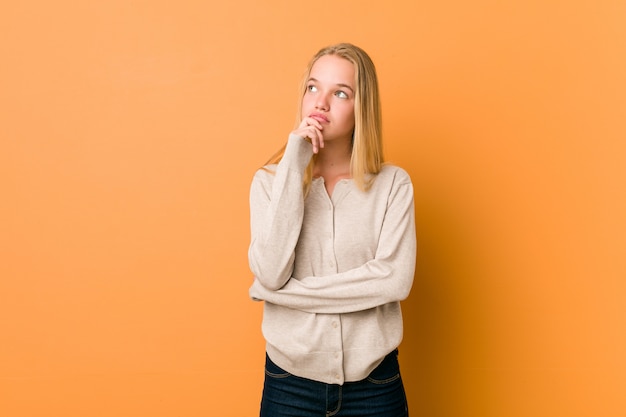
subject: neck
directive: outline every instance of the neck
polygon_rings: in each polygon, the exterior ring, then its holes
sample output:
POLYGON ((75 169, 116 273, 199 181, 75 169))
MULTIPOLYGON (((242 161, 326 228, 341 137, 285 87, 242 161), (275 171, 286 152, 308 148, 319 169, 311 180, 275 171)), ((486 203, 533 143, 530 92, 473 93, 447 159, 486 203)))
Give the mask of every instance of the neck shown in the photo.
POLYGON ((336 140, 325 142, 324 146, 318 154, 315 163, 315 174, 323 176, 327 173, 340 173, 349 174, 350 170, 350 164, 352 148, 351 138, 347 140, 336 140))

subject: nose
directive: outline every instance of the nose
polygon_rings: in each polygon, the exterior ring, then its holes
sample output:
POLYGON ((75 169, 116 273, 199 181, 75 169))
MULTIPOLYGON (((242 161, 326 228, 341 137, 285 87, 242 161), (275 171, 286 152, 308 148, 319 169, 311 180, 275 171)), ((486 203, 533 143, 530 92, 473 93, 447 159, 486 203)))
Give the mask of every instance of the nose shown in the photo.
POLYGON ((329 102, 328 98, 326 94, 318 94, 316 97, 315 104, 315 108, 318 110, 328 111, 329 107, 329 102))

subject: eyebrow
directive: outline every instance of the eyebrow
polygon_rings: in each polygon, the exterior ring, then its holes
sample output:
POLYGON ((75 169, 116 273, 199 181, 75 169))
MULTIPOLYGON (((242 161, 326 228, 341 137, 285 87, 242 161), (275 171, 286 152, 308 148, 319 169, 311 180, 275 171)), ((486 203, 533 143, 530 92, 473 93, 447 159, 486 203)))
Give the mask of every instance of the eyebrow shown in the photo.
MULTIPOLYGON (((354 89, 349 85, 343 83, 339 83, 335 86, 342 87, 348 89, 353 93, 354 93, 354 89)), ((311 76, 308 80, 308 82, 312 81, 315 82, 319 82, 318 80, 312 77, 311 76)))

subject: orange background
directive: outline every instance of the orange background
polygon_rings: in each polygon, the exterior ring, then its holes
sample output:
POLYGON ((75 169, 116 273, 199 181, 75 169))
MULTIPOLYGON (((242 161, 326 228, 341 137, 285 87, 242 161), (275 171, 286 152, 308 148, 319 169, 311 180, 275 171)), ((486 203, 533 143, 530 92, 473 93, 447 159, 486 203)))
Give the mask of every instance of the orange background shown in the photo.
POLYGON ((41 416, 256 416, 263 378, 264 343, 260 332, 261 306, 248 300, 248 190, 253 171, 284 142, 294 120, 298 81, 308 58, 323 45, 346 40, 366 48, 377 64, 381 84, 387 159, 405 167, 414 178, 420 251, 414 289, 404 305, 406 333, 400 356, 412 415, 449 417, 626 416, 626 4, 622 1, 396 1, 349 0, 302 3, 273 0, 240 2, 104 0, 37 1, 3 3, 0 12, 0 415, 10 417, 41 416))

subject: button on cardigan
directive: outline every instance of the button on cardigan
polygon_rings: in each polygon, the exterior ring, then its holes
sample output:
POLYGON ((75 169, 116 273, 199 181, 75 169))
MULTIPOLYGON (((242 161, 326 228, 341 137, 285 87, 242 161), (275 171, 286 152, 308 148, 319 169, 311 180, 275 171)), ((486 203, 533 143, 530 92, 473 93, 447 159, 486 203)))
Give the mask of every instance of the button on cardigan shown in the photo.
POLYGON ((368 191, 361 191, 352 180, 340 180, 329 197, 322 178, 314 178, 306 199, 303 193, 303 174, 312 156, 311 145, 299 136, 290 135, 284 155, 279 164, 256 171, 250 188, 251 241, 248 253, 250 268, 255 277, 248 293, 253 300, 264 301, 262 329, 268 355, 279 366, 294 375, 330 384, 337 384, 364 379, 402 340, 403 328, 400 302, 409 295, 415 272, 416 248, 413 189, 409 175, 401 167, 385 164, 368 191))

